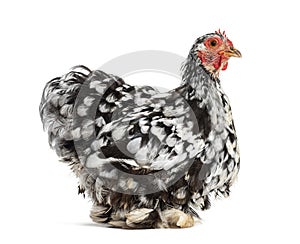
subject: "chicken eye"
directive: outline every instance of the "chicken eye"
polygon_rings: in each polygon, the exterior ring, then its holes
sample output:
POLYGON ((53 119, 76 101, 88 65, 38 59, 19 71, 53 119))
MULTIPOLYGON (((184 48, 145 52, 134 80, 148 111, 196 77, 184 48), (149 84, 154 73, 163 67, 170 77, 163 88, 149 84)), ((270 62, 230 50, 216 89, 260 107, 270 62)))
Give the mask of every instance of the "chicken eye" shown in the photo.
POLYGON ((210 46, 213 47, 217 46, 217 41, 214 39, 210 41, 210 46))

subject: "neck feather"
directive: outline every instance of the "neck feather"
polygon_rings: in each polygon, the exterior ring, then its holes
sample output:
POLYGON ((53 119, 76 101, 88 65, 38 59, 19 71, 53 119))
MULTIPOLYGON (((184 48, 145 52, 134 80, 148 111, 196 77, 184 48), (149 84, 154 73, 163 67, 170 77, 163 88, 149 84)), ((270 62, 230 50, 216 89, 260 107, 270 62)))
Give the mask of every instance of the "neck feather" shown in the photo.
POLYGON ((200 61, 201 60, 195 60, 191 54, 190 54, 186 60, 182 67, 182 86, 188 88, 186 91, 185 98, 188 100, 196 100, 199 107, 205 107, 210 115, 211 121, 213 126, 222 125, 225 123, 226 115, 222 101, 222 97, 224 94, 221 88, 219 79, 213 77, 209 72, 205 70, 200 61))

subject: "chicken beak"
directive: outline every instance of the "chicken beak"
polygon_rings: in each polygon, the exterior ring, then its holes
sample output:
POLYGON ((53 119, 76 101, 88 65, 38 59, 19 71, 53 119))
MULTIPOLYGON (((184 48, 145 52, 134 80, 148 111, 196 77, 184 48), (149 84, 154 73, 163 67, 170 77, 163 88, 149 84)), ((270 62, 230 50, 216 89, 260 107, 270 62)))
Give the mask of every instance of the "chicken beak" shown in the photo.
POLYGON ((242 56, 241 52, 238 50, 232 47, 228 50, 225 50, 224 53, 225 56, 230 57, 236 57, 241 58, 242 56))

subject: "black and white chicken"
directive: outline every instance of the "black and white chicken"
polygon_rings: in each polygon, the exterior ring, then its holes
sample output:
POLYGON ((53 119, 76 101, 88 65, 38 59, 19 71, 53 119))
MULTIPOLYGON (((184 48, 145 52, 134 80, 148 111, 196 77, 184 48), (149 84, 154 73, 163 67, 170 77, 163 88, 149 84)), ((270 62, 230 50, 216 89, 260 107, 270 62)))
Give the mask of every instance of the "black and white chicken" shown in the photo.
POLYGON ((223 32, 218 31, 198 38, 192 47, 186 60, 182 67, 182 84, 177 88, 163 94, 149 86, 137 87, 126 84, 122 79, 99 70, 91 71, 83 66, 76 66, 67 74, 49 81, 45 87, 40 106, 40 115, 45 129, 49 136, 49 142, 63 162, 68 163, 79 179, 79 193, 87 194, 92 200, 93 204, 90 216, 94 222, 107 223, 117 227, 128 228, 151 228, 190 227, 198 217, 199 210, 210 208, 210 197, 217 195, 228 196, 230 187, 236 178, 240 160, 236 134, 229 102, 220 85, 219 72, 226 69, 230 57, 241 57, 241 54, 223 32))

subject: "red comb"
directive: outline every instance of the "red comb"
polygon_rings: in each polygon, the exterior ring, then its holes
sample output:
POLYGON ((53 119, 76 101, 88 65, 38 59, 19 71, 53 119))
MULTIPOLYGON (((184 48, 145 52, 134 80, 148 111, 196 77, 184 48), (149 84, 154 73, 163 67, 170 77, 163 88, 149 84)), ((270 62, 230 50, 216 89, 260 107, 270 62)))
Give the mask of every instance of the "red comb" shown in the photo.
POLYGON ((219 34, 223 36, 223 37, 227 39, 227 37, 224 30, 222 33, 219 28, 219 30, 214 32, 217 34, 219 34))

